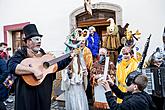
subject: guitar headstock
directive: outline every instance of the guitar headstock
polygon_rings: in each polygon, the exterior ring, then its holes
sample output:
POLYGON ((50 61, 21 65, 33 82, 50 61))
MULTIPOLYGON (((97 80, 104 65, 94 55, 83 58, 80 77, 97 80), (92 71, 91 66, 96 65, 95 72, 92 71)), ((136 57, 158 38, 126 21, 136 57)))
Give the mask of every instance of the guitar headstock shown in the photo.
POLYGON ((80 54, 81 50, 80 48, 77 48, 73 50, 72 53, 76 55, 80 54))
POLYGON ((80 54, 81 50, 80 48, 75 48, 77 49, 72 50, 71 55, 73 57, 76 55, 80 54))

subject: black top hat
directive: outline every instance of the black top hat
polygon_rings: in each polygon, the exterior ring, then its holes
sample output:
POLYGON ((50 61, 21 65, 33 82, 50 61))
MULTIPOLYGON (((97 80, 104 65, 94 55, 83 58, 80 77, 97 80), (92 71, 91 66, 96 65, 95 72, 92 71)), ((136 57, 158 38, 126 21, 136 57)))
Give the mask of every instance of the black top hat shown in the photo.
POLYGON ((41 37, 44 35, 39 34, 35 24, 29 24, 25 26, 24 25, 23 31, 25 35, 24 41, 25 40, 26 40, 35 36, 40 36, 41 37))

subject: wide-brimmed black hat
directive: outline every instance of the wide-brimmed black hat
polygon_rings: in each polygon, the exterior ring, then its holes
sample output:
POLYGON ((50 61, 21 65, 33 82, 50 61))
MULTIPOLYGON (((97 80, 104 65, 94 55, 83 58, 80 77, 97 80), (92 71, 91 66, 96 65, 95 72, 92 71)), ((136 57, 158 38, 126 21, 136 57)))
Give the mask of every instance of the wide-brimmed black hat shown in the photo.
POLYGON ((23 31, 25 35, 24 41, 25 40, 26 40, 35 36, 40 36, 41 37, 44 35, 39 34, 37 28, 35 24, 29 24, 25 26, 24 25, 23 31))

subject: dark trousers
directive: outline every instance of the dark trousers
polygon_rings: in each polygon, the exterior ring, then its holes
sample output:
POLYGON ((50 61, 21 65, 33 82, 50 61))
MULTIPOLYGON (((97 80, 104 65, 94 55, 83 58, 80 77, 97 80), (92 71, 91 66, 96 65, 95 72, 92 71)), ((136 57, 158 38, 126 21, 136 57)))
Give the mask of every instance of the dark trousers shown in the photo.
POLYGON ((1 100, 0 103, 0 110, 7 110, 5 105, 1 100))
POLYGON ((164 98, 157 97, 155 96, 151 96, 153 101, 155 104, 157 108, 157 110, 164 110, 164 105, 165 101, 164 103, 164 98))

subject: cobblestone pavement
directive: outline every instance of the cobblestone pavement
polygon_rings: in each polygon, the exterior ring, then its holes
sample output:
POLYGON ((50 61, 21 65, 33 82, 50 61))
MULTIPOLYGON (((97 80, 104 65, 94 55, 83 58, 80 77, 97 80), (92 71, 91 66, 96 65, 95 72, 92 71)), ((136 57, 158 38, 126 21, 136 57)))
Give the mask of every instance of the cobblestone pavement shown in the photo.
MULTIPOLYGON (((62 106, 64 105, 56 101, 52 101, 51 108, 51 110, 65 110, 64 106, 62 106)), ((6 102, 7 106, 7 110, 14 110, 14 101, 12 103, 8 102, 6 102)), ((9 96, 11 97, 9 98, 14 100, 14 97, 15 96, 9 96)))
MULTIPOLYGON (((64 106, 64 103, 62 102, 52 101, 51 108, 51 110, 66 110, 64 106)), ((6 102, 7 106, 7 110, 14 110, 14 101, 12 103, 6 102)), ((89 110, 93 110, 93 107, 91 106, 89 106, 89 110)), ((11 100, 12 98, 14 100, 14 96, 9 96, 11 100)))

